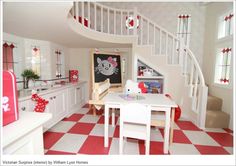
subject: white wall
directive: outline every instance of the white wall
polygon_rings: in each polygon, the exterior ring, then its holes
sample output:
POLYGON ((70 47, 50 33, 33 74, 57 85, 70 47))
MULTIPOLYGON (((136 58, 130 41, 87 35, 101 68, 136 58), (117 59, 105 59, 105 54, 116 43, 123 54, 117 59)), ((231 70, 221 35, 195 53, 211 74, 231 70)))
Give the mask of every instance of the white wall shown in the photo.
POLYGON ((202 62, 204 45, 204 37, 205 15, 205 6, 198 3, 193 2, 189 3, 180 2, 176 3, 170 2, 108 2, 106 3, 102 3, 102 4, 113 7, 118 8, 128 9, 132 9, 137 6, 138 13, 139 12, 156 23, 174 34, 176 34, 177 30, 177 16, 180 14, 190 14, 192 18, 191 31, 192 33, 190 43, 190 49, 192 50, 201 66, 202 66, 202 62))
MULTIPOLYGON (((13 43, 16 47, 14 50, 14 59, 19 63, 15 66, 17 66, 14 70, 15 73, 18 79, 16 80, 18 81, 22 80, 22 78, 21 74, 25 68, 31 68, 32 64, 31 63, 31 58, 32 54, 31 49, 32 47, 36 46, 40 48, 41 62, 41 75, 40 79, 52 79, 56 78, 55 73, 56 75, 56 66, 55 49, 59 49, 63 52, 65 57, 64 58, 65 66, 63 66, 63 77, 68 76, 68 56, 68 51, 67 47, 59 45, 58 44, 47 41, 25 38, 11 34, 3 32, 3 40, 4 42, 13 43)), ((23 83, 18 83, 18 89, 22 89, 23 87, 23 83)), ((36 86, 40 84, 40 82, 36 82, 36 86)), ((32 81, 29 86, 33 86, 32 81)))
MULTIPOLYGON (((93 50, 94 52, 94 48, 70 48, 69 51, 69 63, 68 68, 72 70, 73 69, 79 70, 79 78, 80 80, 84 80, 88 82, 88 87, 90 87, 91 83, 91 55, 93 50)), ((125 58, 127 63, 126 68, 126 75, 124 76, 123 83, 125 83, 126 79, 131 79, 132 74, 131 72, 132 68, 131 61, 131 49, 127 48, 99 48, 99 51, 104 52, 113 52, 117 49, 118 52, 120 52, 120 55, 125 58)), ((89 94, 89 88, 87 88, 86 94, 89 94)))
MULTIPOLYGON (((206 14, 206 27, 205 25, 206 30, 205 37, 205 48, 203 60, 203 72, 205 79, 207 85, 208 83, 209 87, 209 93, 214 96, 216 96, 222 99, 223 101, 222 111, 229 113, 231 117, 230 122, 229 128, 233 129, 233 93, 234 91, 232 87, 227 88, 223 88, 218 86, 214 84, 214 75, 216 55, 215 52, 215 45, 217 33, 217 19, 220 14, 222 14, 230 9, 232 9, 232 3, 211 3, 207 5, 206 14)), ((233 72, 231 73, 233 77, 233 72)))

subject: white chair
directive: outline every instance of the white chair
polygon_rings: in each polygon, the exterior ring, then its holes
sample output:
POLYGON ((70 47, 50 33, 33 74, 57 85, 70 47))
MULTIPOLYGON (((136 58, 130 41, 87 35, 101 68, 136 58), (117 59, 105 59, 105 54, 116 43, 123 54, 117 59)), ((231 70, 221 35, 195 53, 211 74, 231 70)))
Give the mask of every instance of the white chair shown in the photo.
POLYGON ((129 103, 131 104, 122 105, 120 111, 120 133, 119 146, 119 150, 120 154, 123 154, 123 137, 128 137, 145 140, 145 147, 146 145, 145 154, 149 154, 150 144, 150 132, 151 114, 151 110, 149 106, 141 105, 143 104, 133 103, 129 103))
MULTIPOLYGON (((153 109, 156 111, 152 111, 151 114, 151 126, 159 127, 164 128, 164 132, 165 131, 165 127, 166 113, 165 111, 158 111, 158 108, 157 111, 154 107, 153 109)), ((173 126, 174 124, 173 125, 174 118, 173 120, 174 116, 174 111, 172 111, 171 118, 170 131, 170 135, 169 139, 170 145, 173 141, 173 126)), ((166 140, 165 137, 164 140, 166 140)))

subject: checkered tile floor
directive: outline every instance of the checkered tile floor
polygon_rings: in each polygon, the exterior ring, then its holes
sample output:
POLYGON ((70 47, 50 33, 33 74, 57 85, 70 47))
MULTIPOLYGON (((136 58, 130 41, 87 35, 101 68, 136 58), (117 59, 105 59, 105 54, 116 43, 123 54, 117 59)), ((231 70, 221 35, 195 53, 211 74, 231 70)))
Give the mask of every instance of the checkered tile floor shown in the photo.
MULTIPOLYGON (((104 154, 115 155, 119 154, 119 116, 116 117, 116 127, 109 126, 109 147, 105 148, 103 143, 104 127, 104 120, 103 111, 98 111, 98 116, 93 116, 91 111, 89 111, 87 104, 82 109, 69 117, 64 119, 51 128, 51 129, 44 133, 44 147, 46 155, 60 155, 90 154, 95 154, 100 155, 104 154)), ((226 129, 207 129, 204 131, 199 128, 189 121, 182 121, 175 122, 174 129, 174 135, 173 142, 170 147, 169 151, 169 155, 176 154, 190 155, 195 154, 233 154, 233 131, 226 129)), ((163 138, 164 130, 160 128, 152 128, 151 133, 150 154, 155 155, 159 155, 163 154, 163 138)), ((133 139, 128 139, 124 146, 124 154, 145 154, 144 141, 133 139)), ((111 125, 111 118, 110 123, 111 125)))

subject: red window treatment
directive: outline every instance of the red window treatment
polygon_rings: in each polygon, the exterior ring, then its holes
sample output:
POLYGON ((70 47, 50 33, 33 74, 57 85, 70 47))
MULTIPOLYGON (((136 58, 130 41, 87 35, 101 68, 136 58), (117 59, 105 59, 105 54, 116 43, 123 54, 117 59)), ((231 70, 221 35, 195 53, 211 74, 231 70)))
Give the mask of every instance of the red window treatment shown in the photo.
POLYGON ((4 43, 3 46, 3 70, 7 70, 14 71, 14 67, 13 63, 14 65, 13 58, 13 48, 16 47, 12 44, 10 44, 4 43))

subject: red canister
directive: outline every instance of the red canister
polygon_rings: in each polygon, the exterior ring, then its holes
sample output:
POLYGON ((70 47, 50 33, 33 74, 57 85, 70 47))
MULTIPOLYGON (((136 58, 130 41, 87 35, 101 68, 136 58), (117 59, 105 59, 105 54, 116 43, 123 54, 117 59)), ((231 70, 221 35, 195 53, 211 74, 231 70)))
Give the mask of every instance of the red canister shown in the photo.
POLYGON ((78 82, 79 78, 78 74, 78 70, 69 70, 69 81, 73 83, 74 82, 78 82))

